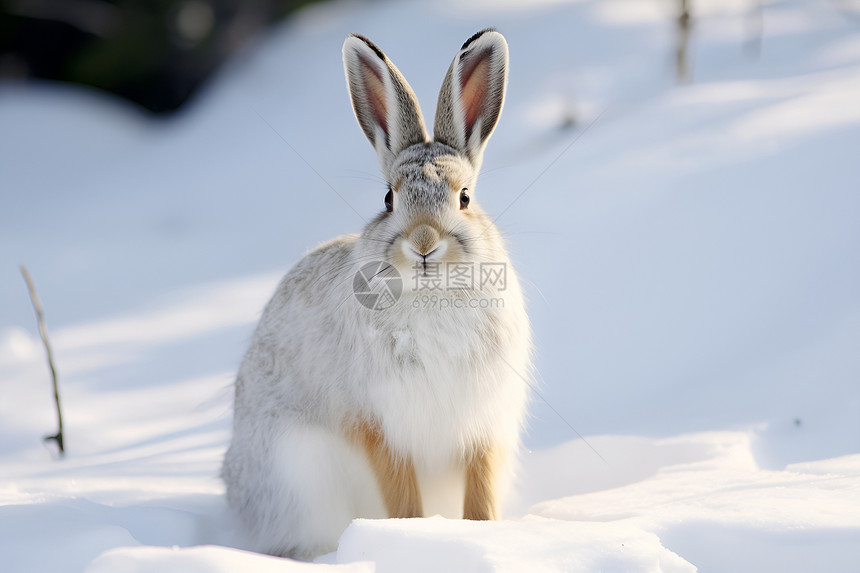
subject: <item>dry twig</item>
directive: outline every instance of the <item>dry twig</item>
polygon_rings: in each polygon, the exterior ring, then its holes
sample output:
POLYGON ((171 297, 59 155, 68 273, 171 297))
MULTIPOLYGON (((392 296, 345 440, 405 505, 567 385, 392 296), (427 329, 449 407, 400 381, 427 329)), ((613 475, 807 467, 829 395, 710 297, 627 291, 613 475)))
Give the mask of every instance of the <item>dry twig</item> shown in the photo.
POLYGON ((63 423, 60 402, 58 380, 52 352, 43 315, 41 302, 37 295, 33 281, 26 267, 22 265, 21 270, 23 276, 27 284, 31 300, 36 314, 41 337, 46 350, 47 358, 52 376, 55 402, 57 411, 58 427, 58 431, 56 435, 46 436, 44 441, 55 441, 59 448, 60 456, 64 455, 63 423))

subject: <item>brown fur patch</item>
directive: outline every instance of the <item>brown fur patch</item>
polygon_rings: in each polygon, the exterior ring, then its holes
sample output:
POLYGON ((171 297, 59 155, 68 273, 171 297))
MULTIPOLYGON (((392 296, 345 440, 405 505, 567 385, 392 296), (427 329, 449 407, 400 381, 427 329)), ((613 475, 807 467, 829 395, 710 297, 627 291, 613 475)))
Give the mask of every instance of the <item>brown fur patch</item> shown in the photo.
POLYGON ((408 237, 416 228, 422 225, 428 225, 441 235, 443 232, 439 221, 432 216, 426 213, 421 213, 414 216, 410 219, 406 228, 405 227, 404 235, 408 237))
POLYGON ((378 482, 389 517, 396 518, 423 517, 423 508, 414 465, 410 459, 401 457, 391 451, 378 424, 362 420, 349 428, 349 435, 365 452, 378 482))
POLYGON ((464 518, 474 520, 494 520, 500 517, 497 495, 497 474, 502 461, 500 455, 494 448, 481 445, 474 452, 467 461, 466 472, 466 485, 464 505, 464 518))
POLYGON ((440 235, 439 231, 429 225, 419 225, 412 230, 409 234, 409 241, 418 252, 422 254, 427 254, 437 246, 440 240, 440 235))

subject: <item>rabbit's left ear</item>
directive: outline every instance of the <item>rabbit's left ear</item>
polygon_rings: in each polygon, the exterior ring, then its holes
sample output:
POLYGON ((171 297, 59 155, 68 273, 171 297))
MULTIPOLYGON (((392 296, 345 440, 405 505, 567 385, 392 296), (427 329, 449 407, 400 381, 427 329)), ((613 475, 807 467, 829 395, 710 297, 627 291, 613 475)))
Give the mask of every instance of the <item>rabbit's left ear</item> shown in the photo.
POLYGON ((485 146, 497 123, 503 105, 507 81, 508 59, 508 47, 503 35, 492 29, 487 29, 476 34, 467 40, 455 57, 443 82, 438 101, 434 129, 435 140, 446 144, 465 154, 476 168, 480 167, 485 146))
POLYGON ((377 152, 383 171, 387 173, 399 153, 405 148, 417 143, 423 143, 428 139, 418 101, 412 89, 399 71, 378 47, 362 36, 353 33, 345 41, 343 47, 343 59, 348 88, 354 111, 359 124, 377 152))

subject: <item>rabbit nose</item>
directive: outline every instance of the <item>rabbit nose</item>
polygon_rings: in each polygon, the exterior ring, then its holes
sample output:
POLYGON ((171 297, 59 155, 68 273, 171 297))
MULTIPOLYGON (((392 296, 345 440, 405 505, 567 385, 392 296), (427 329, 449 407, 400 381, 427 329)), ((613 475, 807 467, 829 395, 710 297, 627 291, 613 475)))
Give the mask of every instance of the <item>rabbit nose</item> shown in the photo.
POLYGON ((425 224, 421 224, 414 228, 409 235, 408 240, 412 249, 420 256, 425 257, 429 255, 437 246, 440 240, 440 236, 438 231, 429 225, 425 224))

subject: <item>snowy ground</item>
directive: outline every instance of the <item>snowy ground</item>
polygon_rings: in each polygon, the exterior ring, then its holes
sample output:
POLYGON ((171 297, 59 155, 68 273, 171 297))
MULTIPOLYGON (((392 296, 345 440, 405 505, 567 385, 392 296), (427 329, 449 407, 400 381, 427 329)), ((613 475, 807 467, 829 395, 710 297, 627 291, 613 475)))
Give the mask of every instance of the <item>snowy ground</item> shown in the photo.
POLYGON ((852 572, 860 570, 860 359, 860 15, 838 0, 765 2, 761 54, 754 58, 745 47, 752 26, 748 1, 694 0, 693 82, 678 87, 673 80, 671 7, 669 0, 481 0, 467 4, 448 0, 433 3, 346 1, 312 7, 233 60, 189 111, 171 121, 154 122, 113 100, 77 89, 35 84, 0 87, 0 572, 371 571, 553 571, 852 572), (375 156, 352 118, 342 74, 339 48, 347 32, 361 32, 377 42, 406 74, 431 118, 438 86, 456 49, 472 32, 497 25, 511 44, 511 82, 505 112, 488 150, 478 198, 502 228, 526 286, 536 337, 540 393, 533 406, 520 479, 504 522, 491 523, 419 520, 356 521, 324 564, 301 564, 233 550, 216 471, 229 438, 231 379, 261 309, 281 274, 307 249, 337 234, 356 231, 383 206, 375 156), (61 377, 69 453, 62 461, 40 439, 54 428, 48 372, 18 265, 26 262, 43 298, 61 377))

